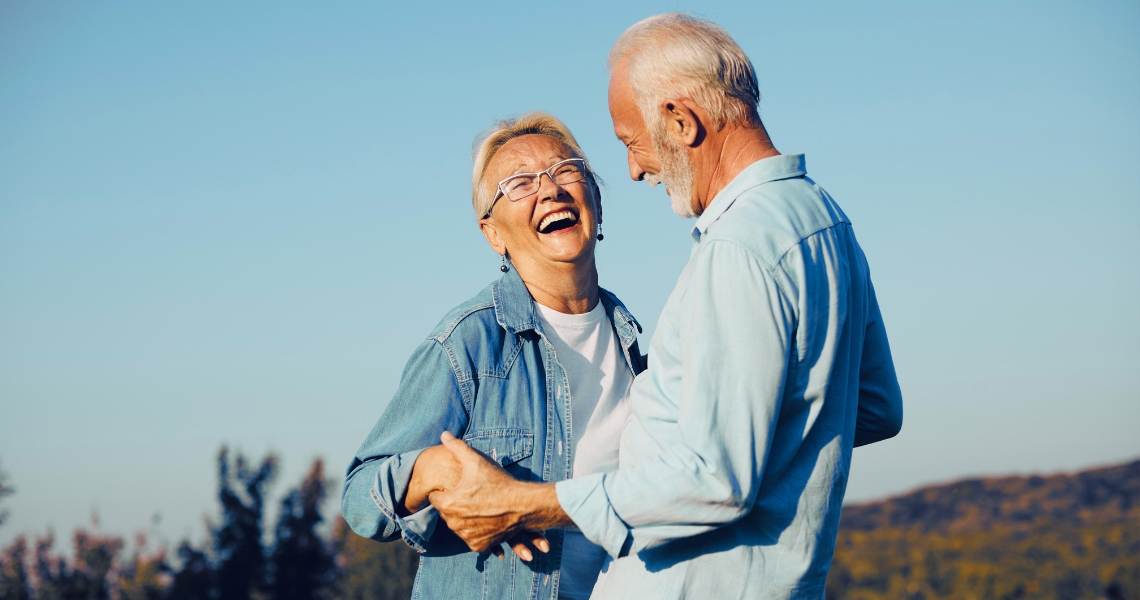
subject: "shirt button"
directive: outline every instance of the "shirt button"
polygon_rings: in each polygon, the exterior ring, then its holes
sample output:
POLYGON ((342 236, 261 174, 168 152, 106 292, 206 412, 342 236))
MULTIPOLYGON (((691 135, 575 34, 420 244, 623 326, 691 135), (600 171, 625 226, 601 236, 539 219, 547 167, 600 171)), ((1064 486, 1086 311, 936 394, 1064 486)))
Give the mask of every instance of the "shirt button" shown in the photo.
POLYGON ((563 448, 563 444, 561 440, 559 440, 557 444, 557 451, 560 456, 562 453, 563 448))

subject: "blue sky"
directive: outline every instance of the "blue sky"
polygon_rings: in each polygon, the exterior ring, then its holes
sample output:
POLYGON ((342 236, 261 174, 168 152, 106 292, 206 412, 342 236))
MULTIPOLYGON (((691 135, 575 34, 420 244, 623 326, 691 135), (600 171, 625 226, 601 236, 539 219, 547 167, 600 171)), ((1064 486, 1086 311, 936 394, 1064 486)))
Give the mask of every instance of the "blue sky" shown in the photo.
POLYGON ((605 57, 615 37, 638 19, 667 10, 689 10, 722 23, 750 55, 759 72, 762 116, 781 152, 806 152, 809 174, 842 203, 869 258, 906 400, 906 424, 899 438, 855 452, 848 500, 867 500, 962 476, 1068 470, 1140 457, 1140 6, 1133 2, 782 3, 664 2, 319 4, 251 2, 0 3, 0 462, 18 488, 0 544, 20 532, 69 531, 97 512, 105 529, 129 534, 158 514, 160 539, 201 538, 203 517, 216 511, 213 456, 224 442, 254 456, 276 450, 285 466, 276 491, 296 481, 312 459, 322 455, 337 478, 393 391, 407 355, 449 308, 473 295, 499 274, 498 260, 476 229, 469 202, 471 141, 495 119, 537 108, 566 120, 607 182, 604 243, 598 248, 601 283, 621 296, 647 327, 647 336, 688 254, 688 223, 672 215, 663 191, 629 181, 605 106, 605 57), (527 88, 506 87, 518 71, 529 75, 527 88))

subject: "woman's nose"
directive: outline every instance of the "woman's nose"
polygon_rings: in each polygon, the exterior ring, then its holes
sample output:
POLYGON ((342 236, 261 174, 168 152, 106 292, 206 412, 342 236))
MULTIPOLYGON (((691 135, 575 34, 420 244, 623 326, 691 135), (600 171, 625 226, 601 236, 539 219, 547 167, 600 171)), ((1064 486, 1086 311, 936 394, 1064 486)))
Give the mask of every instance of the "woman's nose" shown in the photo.
POLYGON ((555 182, 551 176, 544 172, 539 175, 539 183, 538 200, 541 202, 557 199, 563 192, 563 188, 555 182))

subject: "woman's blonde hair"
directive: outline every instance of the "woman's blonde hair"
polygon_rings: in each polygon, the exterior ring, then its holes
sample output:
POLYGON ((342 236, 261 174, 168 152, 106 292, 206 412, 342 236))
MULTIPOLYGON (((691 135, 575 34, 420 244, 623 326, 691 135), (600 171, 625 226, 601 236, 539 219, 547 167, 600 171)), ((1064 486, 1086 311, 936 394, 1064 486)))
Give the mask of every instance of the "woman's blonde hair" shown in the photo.
MULTIPOLYGON (((546 113, 534 111, 516 117, 498 121, 490 128, 479 135, 473 145, 473 185, 472 203, 477 219, 483 219, 488 215, 496 194, 496 182, 485 181, 484 175, 494 155, 509 141, 521 136, 533 134, 546 135, 564 144, 576 158, 586 158, 575 138, 565 124, 555 117, 546 113)), ((597 184, 599 180, 587 161, 587 178, 600 203, 600 191, 597 184)))

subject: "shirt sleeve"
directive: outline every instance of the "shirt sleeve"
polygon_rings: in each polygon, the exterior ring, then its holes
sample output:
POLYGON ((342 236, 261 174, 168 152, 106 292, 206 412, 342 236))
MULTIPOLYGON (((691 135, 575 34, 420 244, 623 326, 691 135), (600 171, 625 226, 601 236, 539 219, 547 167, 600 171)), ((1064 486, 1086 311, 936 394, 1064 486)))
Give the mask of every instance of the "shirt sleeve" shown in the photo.
POLYGON ((854 443, 856 447, 884 440, 896 436, 901 429, 903 416, 902 394, 896 374, 885 328, 873 286, 869 284, 869 305, 870 312, 865 333, 860 372, 858 407, 854 443))
POLYGON ((689 284, 670 318, 660 320, 677 324, 682 378, 677 423, 683 443, 664 448, 656 459, 602 475, 559 482, 555 488, 562 507, 588 538, 604 547, 612 556, 653 547, 674 539, 697 535, 737 520, 747 514, 757 495, 782 398, 795 319, 794 305, 786 299, 772 275, 749 252, 734 242, 714 239, 695 257, 689 284))
POLYGON ((461 438, 468 424, 468 415, 453 367, 442 345, 434 339, 428 339, 415 351, 406 366, 397 392, 361 446, 348 469, 341 499, 341 512, 349 526, 359 535, 380 541, 389 541, 401 538, 419 553, 429 552, 431 539, 439 518, 438 512, 430 506, 406 517, 400 517, 396 508, 403 503, 416 459, 425 448, 439 444, 439 435, 446 430, 461 438))

